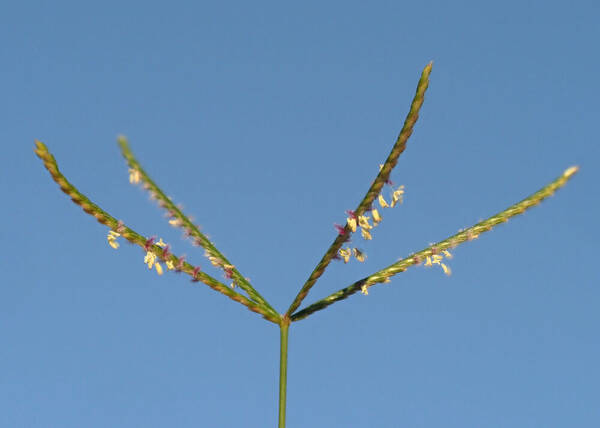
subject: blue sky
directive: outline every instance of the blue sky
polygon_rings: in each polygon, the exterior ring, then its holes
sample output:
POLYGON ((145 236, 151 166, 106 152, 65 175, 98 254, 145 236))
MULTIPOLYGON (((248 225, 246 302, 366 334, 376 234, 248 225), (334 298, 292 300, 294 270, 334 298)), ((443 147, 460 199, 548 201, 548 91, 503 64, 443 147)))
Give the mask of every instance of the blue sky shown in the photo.
POLYGON ((143 265, 143 251, 124 244, 116 251, 107 245, 105 229, 62 194, 32 152, 35 137, 48 145, 66 176, 96 203, 144 235, 162 237, 180 254, 210 270, 200 251, 181 238, 143 191, 128 184, 127 169, 116 145, 116 135, 125 134, 148 173, 195 219, 236 266, 279 311, 284 311, 335 236, 334 223, 344 223, 344 210, 355 208, 390 150, 408 110, 422 67, 434 60, 430 87, 415 131, 391 178, 406 187, 405 203, 386 214, 371 243, 354 239, 369 257, 365 263, 332 264, 304 302, 309 303, 500 210, 530 194, 575 164, 582 170, 565 188, 540 206, 454 251, 450 278, 438 270, 414 267, 364 296, 358 294, 290 327, 287 427, 507 427, 597 427, 600 423, 598 396, 600 348, 598 337, 600 292, 596 250, 599 211, 597 126, 600 60, 597 51, 599 6, 593 1, 557 2, 243 2, 11 2, 0 7, 3 166, 0 185, 5 207, 0 235, 3 278, 0 299, 0 425, 9 427, 276 426, 279 333, 277 327, 213 291, 174 274, 158 276, 143 265))

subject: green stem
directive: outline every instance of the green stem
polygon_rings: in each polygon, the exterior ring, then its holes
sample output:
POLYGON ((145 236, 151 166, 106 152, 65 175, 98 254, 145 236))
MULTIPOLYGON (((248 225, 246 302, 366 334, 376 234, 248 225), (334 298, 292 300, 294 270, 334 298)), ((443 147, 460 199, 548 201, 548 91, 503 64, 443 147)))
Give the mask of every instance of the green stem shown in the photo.
POLYGON ((279 428, 285 428, 286 404, 287 367, 288 341, 288 334, 290 319, 286 316, 281 318, 280 327, 280 368, 279 391, 279 428))

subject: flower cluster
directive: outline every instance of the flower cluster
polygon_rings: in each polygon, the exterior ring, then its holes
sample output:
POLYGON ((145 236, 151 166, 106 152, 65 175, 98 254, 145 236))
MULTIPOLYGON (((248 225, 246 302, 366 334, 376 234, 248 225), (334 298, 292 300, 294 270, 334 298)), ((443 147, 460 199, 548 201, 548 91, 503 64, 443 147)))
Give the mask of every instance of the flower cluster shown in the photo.
MULTIPOLYGON (((347 226, 352 232, 356 232, 357 228, 361 228, 361 236, 366 240, 371 240, 372 236, 370 231, 382 221, 382 217, 377 208, 372 207, 370 210, 371 216, 362 214, 358 216, 352 211, 348 211, 347 226), (372 219, 373 224, 369 223, 372 219)), ((392 191, 390 204, 389 204, 381 193, 378 197, 378 202, 381 208, 386 208, 393 207, 403 202, 404 186, 402 185, 392 191)))
POLYGON ((120 245, 117 239, 120 235, 120 233, 110 230, 108 233, 107 239, 110 246, 114 249, 118 249, 120 245))
MULTIPOLYGON (((159 275, 162 275, 164 271, 161 263, 157 260, 158 258, 157 254, 152 250, 152 246, 155 244, 163 249, 162 253, 160 257, 165 260, 165 264, 169 270, 177 269, 174 264, 169 258, 171 255, 169 245, 163 242, 162 238, 157 242, 155 242, 155 238, 152 237, 147 239, 144 246, 146 253, 144 258, 144 262, 150 270, 154 267, 159 275)), ((112 230, 108 231, 107 239, 108 243, 112 248, 117 249, 120 245, 117 239, 122 234, 112 230)), ((118 230, 122 229, 122 224, 120 221, 119 224, 118 230)))
POLYGON ((404 185, 400 185, 399 187, 392 191, 391 197, 391 201, 389 205, 381 193, 378 197, 378 202, 382 208, 394 207, 398 204, 403 204, 403 196, 405 192, 404 189, 404 185))
MULTIPOLYGON (((185 222, 180 211, 184 208, 179 204, 174 206, 170 197, 163 195, 161 191, 138 169, 134 167, 129 169, 129 181, 133 184, 137 184, 142 183, 142 187, 150 192, 150 198, 157 201, 159 206, 167 210, 166 216, 170 225, 176 228, 183 228, 185 237, 190 238, 195 246, 204 246, 208 240, 202 237, 197 226, 191 225, 193 218, 189 217, 185 222)), ((150 249, 155 242, 151 237, 146 243, 145 247, 146 253, 144 261, 150 269, 154 266, 160 276, 163 272, 163 267, 157 260, 158 257, 163 260, 169 270, 176 269, 174 270, 181 271, 185 262, 182 257, 176 267, 173 262, 167 259, 170 257, 169 247, 161 240, 155 244, 163 249, 163 254, 158 256, 150 249)), ((223 269, 227 278, 232 279, 235 267, 225 262, 219 257, 212 254, 207 251, 205 254, 213 265, 223 269)), ((198 281, 198 276, 200 268, 196 267, 192 275, 194 281, 198 281)))
MULTIPOLYGON (((146 254, 144 259, 144 263, 151 269, 154 267, 159 275, 163 275, 163 268, 159 261, 157 261, 158 256, 150 249, 154 243, 154 238, 151 238, 146 241, 145 250, 146 248, 146 254)), ((171 254, 168 245, 160 238, 156 245, 162 248, 163 250, 162 258, 165 259, 165 263, 168 269, 171 270, 175 269, 174 263, 170 260, 167 260, 171 254)))
POLYGON ((163 275, 163 270, 162 265, 158 262, 156 262, 157 256, 151 251, 147 251, 145 256, 144 259, 144 263, 149 267, 147 268, 152 269, 153 266, 155 266, 156 270, 159 275, 163 275))
MULTIPOLYGON (((235 266, 225 262, 219 257, 212 254, 207 249, 205 252, 205 257, 207 257, 211 264, 216 267, 220 267, 224 272, 224 276, 228 279, 232 279, 234 274, 233 270, 234 270, 235 266)), ((229 285, 233 288, 235 288, 235 282, 233 282, 229 285)))
POLYGON ((348 262, 353 255, 359 262, 364 262, 366 258, 366 255, 360 250, 356 248, 352 248, 348 247, 346 248, 341 248, 338 252, 339 256, 344 260, 344 263, 348 263, 348 262))
POLYGON ((442 268, 443 272, 447 275, 451 275, 451 269, 445 264, 441 261, 445 258, 448 259, 452 259, 452 254, 447 250, 443 250, 442 255, 438 254, 433 254, 432 256, 428 256, 424 262, 423 265, 427 267, 430 267, 434 265, 438 265, 442 268))
MULTIPOLYGON (((356 232, 358 227, 360 228, 362 237, 367 240, 373 239, 369 231, 374 227, 368 222, 371 220, 370 216, 362 215, 357 216, 352 210, 347 211, 348 216, 347 221, 347 226, 352 233, 356 232)), ((375 226, 381 221, 380 215, 375 208, 375 214, 373 214, 373 219, 375 226)))
MULTIPOLYGON (((350 210, 346 211, 348 216, 345 227, 338 224, 334 225, 340 235, 344 235, 347 229, 354 234, 359 228, 363 239, 368 240, 372 240, 371 230, 375 227, 382 221, 382 217, 377 208, 373 207, 369 209, 370 215, 361 214, 357 215, 354 211, 350 210)), ((387 208, 392 207, 403 202, 404 186, 402 185, 392 191, 391 200, 389 204, 381 193, 378 197, 378 202, 381 208, 387 208)), ((346 264, 353 255, 358 260, 363 262, 367 256, 364 253, 356 248, 347 247, 338 249, 337 257, 343 259, 346 264)))

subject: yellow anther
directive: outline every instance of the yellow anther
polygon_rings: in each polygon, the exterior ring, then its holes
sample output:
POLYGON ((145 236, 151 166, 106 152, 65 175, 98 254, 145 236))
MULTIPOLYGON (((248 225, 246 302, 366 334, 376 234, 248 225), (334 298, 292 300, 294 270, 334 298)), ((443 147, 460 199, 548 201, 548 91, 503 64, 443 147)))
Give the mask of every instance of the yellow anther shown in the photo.
POLYGON ((344 262, 344 263, 348 263, 349 260, 351 256, 351 251, 349 248, 343 249, 345 248, 341 248, 339 251, 339 255, 343 258, 344 262))
POLYGON ((353 248, 353 254, 356 259, 360 262, 364 262, 366 258, 366 255, 361 251, 356 248, 353 248))
MULTIPOLYGON (((438 254, 434 254, 434 255, 426 257, 426 260, 423 266, 430 267, 434 265, 439 265, 442 269, 445 274, 449 276, 451 275, 451 271, 450 267, 441 262, 444 258, 443 256, 438 254)), ((446 249, 441 252, 448 258, 452 257, 450 253, 446 249)))
POLYGON ((156 256, 153 252, 149 251, 148 251, 144 259, 144 263, 146 263, 149 269, 153 269, 152 268, 156 260, 156 256))
POLYGON ((372 238, 371 234, 370 233, 367 229, 362 228, 361 230, 361 234, 364 239, 367 240, 371 240, 372 238))
POLYGON ((372 213, 374 225, 377 225, 382 219, 377 209, 372 209, 372 213))
POLYGON ((367 216, 362 215, 358 217, 358 224, 361 228, 369 230, 373 228, 374 227, 369 224, 369 219, 371 219, 367 216))
POLYGON ((380 205, 382 208, 386 208, 389 207, 389 206, 384 197, 380 194, 378 197, 378 201, 380 205))
POLYGON ((349 227, 352 232, 356 232, 357 224, 356 218, 352 217, 348 217, 347 219, 347 223, 349 227))
POLYGON ((115 249, 119 248, 120 244, 117 242, 117 238, 121 235, 120 234, 111 230, 111 231, 108 232, 107 239, 110 246, 114 249, 115 249))
POLYGON ((141 175, 139 171, 136 169, 130 168, 129 171, 129 182, 133 184, 135 184, 139 183, 141 179, 141 175))
POLYGON ((400 186, 393 192, 392 197, 391 207, 393 207, 398 203, 403 203, 404 185, 400 186))
POLYGON ((441 266, 445 274, 449 276, 451 275, 451 269, 444 264, 445 263, 440 263, 441 266))

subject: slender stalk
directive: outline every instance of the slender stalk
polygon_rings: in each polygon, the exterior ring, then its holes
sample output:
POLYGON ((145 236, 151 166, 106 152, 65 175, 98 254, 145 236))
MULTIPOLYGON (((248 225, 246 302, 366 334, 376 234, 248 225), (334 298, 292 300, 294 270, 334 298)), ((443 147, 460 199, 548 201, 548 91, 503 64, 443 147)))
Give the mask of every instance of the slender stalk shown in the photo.
POLYGON ((266 319, 274 323, 279 323, 279 315, 268 310, 259 303, 240 294, 211 276, 199 270, 199 268, 184 261, 184 259, 171 254, 167 254, 164 249, 155 244, 149 245, 149 240, 145 237, 128 227, 95 204, 66 179, 59 169, 56 160, 43 143, 36 140, 36 147, 35 152, 42 161, 54 180, 59 186, 63 192, 70 196, 73 202, 78 205, 87 213, 95 217, 97 221, 115 231, 130 242, 139 246, 145 250, 153 252, 160 260, 172 262, 177 267, 178 271, 183 272, 191 276, 193 281, 200 281, 229 298, 246 306, 249 310, 260 314, 266 319))
POLYGON ((578 167, 570 167, 559 177, 541 189, 521 201, 467 229, 461 231, 420 251, 414 253, 405 258, 326 297, 293 314, 290 318, 294 322, 305 318, 315 312, 323 309, 338 301, 345 299, 365 287, 369 287, 377 283, 387 282, 390 277, 405 271, 408 267, 421 264, 427 257, 455 247, 464 242, 476 239, 480 234, 491 230, 495 226, 505 222, 512 217, 521 214, 530 208, 538 204, 545 199, 553 195, 555 191, 565 185, 570 178, 578 171, 578 167))
MULTIPOLYGON (((388 180, 392 170, 396 165, 399 157, 405 149, 407 142, 413 131, 414 126, 419 116, 419 112, 424 100, 425 93, 429 84, 429 78, 433 64, 430 62, 424 69, 419 80, 415 96, 413 99, 410 110, 406 118, 403 126, 389 155, 376 178, 371 185, 365 196, 358 206, 354 211, 355 215, 359 216, 370 209, 372 203, 380 192, 382 187, 388 180)), ((351 231, 347 223, 342 232, 338 234, 333 242, 298 293, 296 297, 288 309, 286 315, 290 315, 296 311, 315 283, 324 272, 332 259, 334 259, 342 245, 349 239, 351 231)))
POLYGON ((200 230, 181 210, 178 206, 174 204, 171 200, 149 176, 134 156, 125 137, 121 136, 117 139, 123 155, 126 159, 130 167, 138 172, 153 197, 159 201, 159 205, 167 210, 171 216, 180 222, 180 226, 184 228, 189 236, 193 238, 195 244, 202 246, 206 251, 207 256, 213 257, 210 263, 215 263, 223 269, 248 295, 253 300, 275 319, 280 316, 277 312, 253 287, 247 279, 243 276, 200 230))
POLYGON ((279 428, 285 428, 286 404, 287 371, 288 338, 288 332, 290 323, 290 319, 286 316, 282 316, 280 324, 280 368, 279 391, 279 428))

